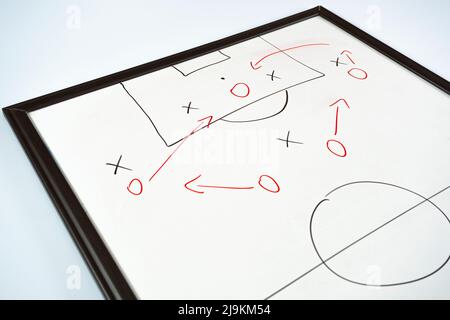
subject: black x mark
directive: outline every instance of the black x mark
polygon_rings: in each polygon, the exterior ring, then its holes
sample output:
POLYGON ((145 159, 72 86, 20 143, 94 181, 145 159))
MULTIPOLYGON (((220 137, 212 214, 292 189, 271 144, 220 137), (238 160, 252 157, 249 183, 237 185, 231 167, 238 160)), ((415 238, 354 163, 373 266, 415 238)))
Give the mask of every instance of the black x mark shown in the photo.
POLYGON ((289 141, 290 131, 288 131, 286 139, 277 138, 277 140, 281 141, 286 142, 286 146, 287 148, 289 147, 289 143, 300 144, 304 144, 301 142, 296 141, 290 140, 289 141))
POLYGON ((117 174, 118 168, 124 169, 127 170, 132 171, 132 169, 124 167, 119 165, 122 158, 122 155, 120 155, 119 159, 117 163, 118 164, 106 163, 106 165, 114 166, 115 167, 114 174, 115 175, 117 174))
POLYGON ((189 114, 189 112, 191 109, 196 110, 200 109, 199 108, 191 107, 191 100, 187 106, 182 106, 182 108, 186 108, 187 110, 187 114, 189 114))
POLYGON ((278 79, 282 79, 279 77, 274 75, 274 69, 271 74, 266 74, 266 75, 271 77, 271 81, 275 80, 274 79, 274 78, 278 79))
POLYGON ((332 62, 336 64, 336 66, 337 68, 339 64, 346 65, 348 64, 346 63, 344 63, 339 61, 339 57, 337 57, 336 60, 330 60, 330 62, 332 62))

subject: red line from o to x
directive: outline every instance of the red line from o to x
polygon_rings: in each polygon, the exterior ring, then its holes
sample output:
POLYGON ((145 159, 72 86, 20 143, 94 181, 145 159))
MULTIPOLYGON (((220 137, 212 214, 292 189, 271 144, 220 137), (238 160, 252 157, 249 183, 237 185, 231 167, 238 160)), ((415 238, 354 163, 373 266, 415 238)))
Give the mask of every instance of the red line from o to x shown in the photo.
POLYGON ((305 44, 291 47, 284 49, 279 50, 268 54, 260 59, 254 64, 251 63, 252 67, 255 69, 260 62, 269 57, 276 54, 300 48, 314 46, 323 46, 330 45, 327 43, 312 43, 310 44, 305 44))
MULTIPOLYGON (((190 134, 183 138, 183 139, 173 151, 166 159, 161 165, 153 174, 148 181, 150 182, 159 172, 164 166, 171 158, 184 143, 187 139, 197 131, 203 124, 203 122, 201 122, 196 128, 192 130, 190 134)), ((208 123, 207 127, 209 128, 209 127, 212 117, 211 117, 208 123)), ((204 119, 200 119, 199 121, 206 119, 205 117, 204 119)))

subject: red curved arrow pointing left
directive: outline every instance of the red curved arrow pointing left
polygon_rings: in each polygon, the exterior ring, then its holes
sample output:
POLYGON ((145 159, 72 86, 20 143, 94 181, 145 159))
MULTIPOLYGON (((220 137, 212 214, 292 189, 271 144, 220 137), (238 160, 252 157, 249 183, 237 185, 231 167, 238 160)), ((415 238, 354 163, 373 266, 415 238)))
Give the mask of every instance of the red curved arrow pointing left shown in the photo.
MULTIPOLYGON (((196 187, 199 188, 210 188, 219 189, 240 190, 247 190, 255 188, 252 186, 245 187, 239 186, 229 186, 211 185, 197 184, 196 187)), ((205 192, 193 188, 194 186, 193 187, 194 182, 198 180, 201 176, 201 174, 196 177, 190 180, 184 184, 184 187, 189 190, 196 193, 202 194, 205 192)))
POLYGON ((266 55, 259 59, 256 63, 250 62, 251 67, 255 70, 260 68, 262 66, 258 65, 265 59, 276 54, 277 54, 288 51, 306 47, 317 46, 326 46, 330 44, 326 43, 311 43, 309 44, 304 44, 291 47, 285 49, 281 49, 277 51, 272 52, 266 55))

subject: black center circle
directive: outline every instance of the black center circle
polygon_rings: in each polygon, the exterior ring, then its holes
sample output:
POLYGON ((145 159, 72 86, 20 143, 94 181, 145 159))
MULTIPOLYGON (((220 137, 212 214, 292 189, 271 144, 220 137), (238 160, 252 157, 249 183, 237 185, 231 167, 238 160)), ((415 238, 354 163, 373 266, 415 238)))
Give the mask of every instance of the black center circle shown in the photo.
MULTIPOLYGON (((442 246, 427 247, 423 242, 414 243, 415 233, 408 233, 409 223, 404 223, 406 218, 419 208, 423 210, 420 217, 427 216, 426 222, 432 221, 432 229, 416 217, 421 230, 428 232, 421 237, 428 235, 447 238, 450 234, 450 221, 448 217, 431 199, 409 189, 389 183, 373 181, 356 181, 337 187, 327 194, 324 199, 316 205, 310 219, 310 236, 314 249, 322 264, 331 272, 338 277, 349 282, 364 286, 388 287, 412 283, 432 276, 444 267, 450 259, 449 245, 445 240, 442 246), (358 261, 360 251, 356 251, 353 249, 364 244, 370 249, 364 251, 364 258, 372 254, 371 250, 377 251, 377 243, 372 243, 380 231, 392 233, 394 240, 400 232, 407 233, 406 237, 411 240, 411 245, 416 253, 415 243, 417 245, 417 257, 422 262, 420 266, 412 264, 410 268, 415 270, 397 275, 398 270, 405 270, 394 266, 396 263, 405 264, 401 256, 392 255, 392 264, 388 264, 384 269, 393 274, 388 281, 381 281, 375 284, 361 281, 361 272, 354 272, 350 265, 365 266, 365 260, 358 261), (413 201, 413 205, 409 204, 402 211, 393 213, 381 223, 375 224, 350 241, 344 241, 345 245, 341 244, 353 226, 356 228, 362 225, 371 225, 366 223, 369 215, 374 212, 367 213, 361 208, 375 206, 373 201, 385 201, 389 207, 392 194, 397 194, 413 201), (372 191, 374 187, 377 191, 377 195, 385 193, 390 196, 370 198, 366 196, 362 199, 356 199, 348 201, 354 194, 361 195, 367 195, 367 189, 372 191), (339 244, 338 248, 329 253, 325 254, 326 248, 336 246, 335 242, 339 244), (439 262, 428 260, 430 253, 436 255, 439 262), (335 223, 322 222, 330 217, 334 218, 335 223), (346 254, 345 259, 339 263, 332 264, 346 254), (340 226, 345 226, 346 230, 340 231, 340 226), (320 239, 326 239, 320 246, 320 239), (353 210, 358 214, 347 213, 353 210), (325 231, 333 233, 330 237, 325 231), (429 218, 429 214, 435 215, 429 218), (423 208, 426 203, 427 207, 423 208)), ((387 249, 392 251, 397 247, 393 244, 387 249)), ((375 258, 369 261, 376 260, 376 253, 372 253, 375 258)), ((442 192, 449 192, 445 188, 442 192)))

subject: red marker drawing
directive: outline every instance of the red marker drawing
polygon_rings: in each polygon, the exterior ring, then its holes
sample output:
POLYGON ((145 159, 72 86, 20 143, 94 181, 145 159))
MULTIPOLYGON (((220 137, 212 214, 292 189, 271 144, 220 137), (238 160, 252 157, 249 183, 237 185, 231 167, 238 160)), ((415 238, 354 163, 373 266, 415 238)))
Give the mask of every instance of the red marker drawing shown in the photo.
POLYGON ((261 175, 259 178, 258 183, 263 189, 272 193, 277 193, 280 191, 280 187, 278 183, 277 183, 275 179, 268 175, 261 175), (271 182, 272 184, 270 187, 266 186, 267 182, 271 182))
POLYGON ((251 67, 255 70, 259 69, 261 66, 259 65, 262 61, 271 56, 288 51, 306 47, 317 46, 325 46, 330 45, 327 43, 313 43, 309 44, 305 44, 291 47, 285 49, 281 49, 268 54, 259 59, 256 63, 250 62, 251 67))
POLYGON ((339 157, 343 158, 347 156, 347 151, 345 147, 340 141, 332 139, 331 139, 326 142, 326 145, 329 151, 335 155, 339 157), (338 150, 336 149, 340 149, 340 151, 338 150))
POLYGON ((351 68, 347 73, 354 78, 358 79, 359 80, 364 80, 368 78, 368 76, 367 72, 362 69, 358 68, 351 68))
POLYGON ((203 119, 204 120, 208 119, 208 122, 206 126, 208 129, 210 125, 212 120, 212 116, 208 116, 197 121, 201 121, 201 122, 197 127, 192 130, 190 134, 183 138, 182 140, 169 156, 166 159, 161 165, 152 175, 148 181, 150 182, 159 172, 164 166, 171 158, 184 143, 187 139, 195 133, 202 128, 205 128, 203 119))
POLYGON ((331 104, 330 103, 330 107, 340 103, 342 101, 348 109, 350 109, 349 105, 345 99, 341 98, 339 99, 331 104))
MULTIPOLYGON (((208 116, 204 118, 198 120, 198 122, 208 119, 208 122, 206 126, 208 129, 210 125, 213 118, 213 116, 208 116)), ((196 132, 194 128, 194 132, 195 131, 194 133, 196 132)))
POLYGON ((342 101, 349 110, 350 108, 346 100, 341 98, 330 105, 330 107, 337 105, 336 106, 335 124, 334 136, 335 135, 337 135, 338 129, 338 125, 339 109, 339 105, 343 103, 339 103, 342 101))
POLYGON ((345 52, 346 57, 353 63, 351 64, 355 64, 355 62, 351 59, 352 58, 348 55, 353 53, 349 52, 351 51, 345 50, 341 52, 341 54, 342 56, 345 52))
POLYGON ((258 69, 262 67, 260 66, 256 67, 254 66, 252 61, 250 61, 250 66, 251 66, 253 70, 257 70, 258 69))
MULTIPOLYGON (((231 186, 226 186, 210 185, 196 184, 195 187, 200 188, 210 188, 221 189, 240 190, 247 190, 255 188, 252 186, 245 187, 231 186)), ((201 177, 201 174, 194 178, 195 179, 190 180, 184 184, 185 188, 191 191, 196 193, 203 194, 204 192, 205 191, 200 191, 193 188, 193 184, 201 177)))
POLYGON ((242 83, 237 83, 230 89, 230 93, 235 96, 240 98, 244 98, 248 96, 250 94, 250 90, 249 86, 245 83, 240 82, 242 83), (240 90, 244 92, 236 92, 240 87, 242 89, 240 90))
MULTIPOLYGON (((254 186, 230 186, 218 185, 196 184, 198 179, 201 177, 201 173, 198 176, 186 182, 183 186, 188 190, 200 194, 205 194, 205 191, 201 191, 201 188, 208 189, 217 189, 238 190, 249 190, 254 189, 254 186)), ((280 191, 280 188, 277 182, 271 177, 267 175, 261 175, 259 178, 258 183, 263 189, 272 193, 276 193, 280 191), (266 186, 268 179, 272 184, 270 187, 266 186)))

